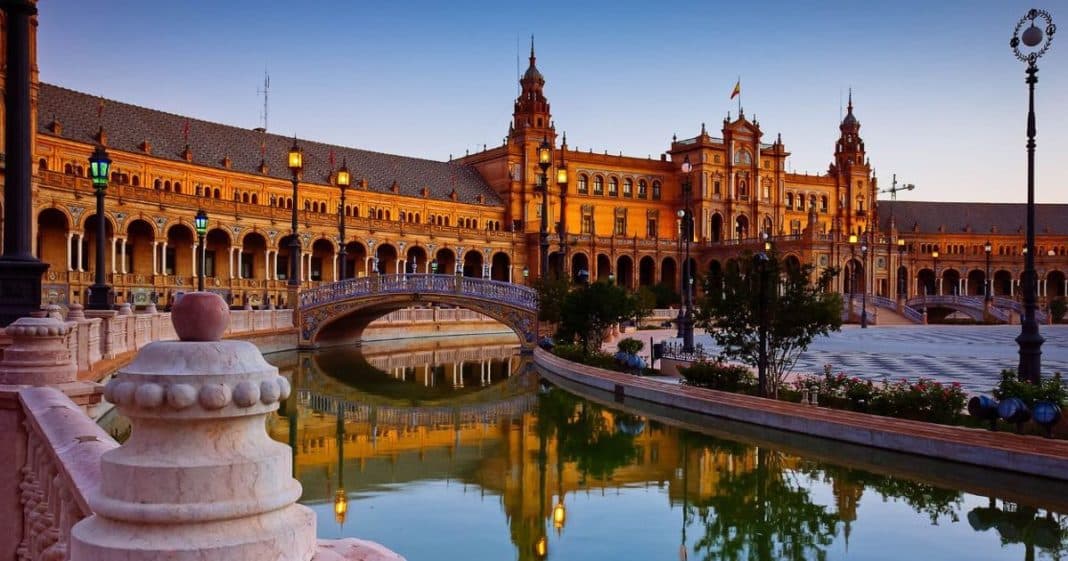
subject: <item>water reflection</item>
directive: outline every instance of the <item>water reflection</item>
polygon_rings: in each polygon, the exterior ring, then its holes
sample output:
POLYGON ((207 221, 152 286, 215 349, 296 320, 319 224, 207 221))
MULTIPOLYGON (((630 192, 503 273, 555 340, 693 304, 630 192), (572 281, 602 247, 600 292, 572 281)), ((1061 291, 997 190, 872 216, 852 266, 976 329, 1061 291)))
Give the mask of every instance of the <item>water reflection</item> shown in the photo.
MULTIPOLYGON (((412 396, 361 381, 359 371, 340 374, 346 384, 320 370, 331 362, 305 357, 290 363, 297 391, 268 427, 273 437, 293 445, 295 473, 305 487, 302 501, 318 511, 321 537, 357 536, 380 541, 412 560, 451 558, 490 559, 651 559, 677 555, 680 560, 863 559, 916 556, 947 559, 972 550, 981 559, 1060 558, 1068 548, 1068 518, 1039 504, 1021 504, 810 459, 766 446, 758 446, 697 433, 603 406, 558 389, 541 390, 537 375, 513 360, 513 371, 491 376, 491 384, 449 395, 412 396)), ((406 376, 400 383, 422 387, 406 376)))

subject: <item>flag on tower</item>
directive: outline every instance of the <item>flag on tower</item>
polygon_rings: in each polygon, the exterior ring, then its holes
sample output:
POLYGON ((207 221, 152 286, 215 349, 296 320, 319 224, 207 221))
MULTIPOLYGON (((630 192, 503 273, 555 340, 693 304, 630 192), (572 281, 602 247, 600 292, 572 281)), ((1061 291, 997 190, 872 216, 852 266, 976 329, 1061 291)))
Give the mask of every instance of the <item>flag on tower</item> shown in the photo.
POLYGON ((730 99, 734 99, 735 97, 739 96, 741 92, 740 85, 740 78, 739 78, 734 87, 730 96, 730 99))

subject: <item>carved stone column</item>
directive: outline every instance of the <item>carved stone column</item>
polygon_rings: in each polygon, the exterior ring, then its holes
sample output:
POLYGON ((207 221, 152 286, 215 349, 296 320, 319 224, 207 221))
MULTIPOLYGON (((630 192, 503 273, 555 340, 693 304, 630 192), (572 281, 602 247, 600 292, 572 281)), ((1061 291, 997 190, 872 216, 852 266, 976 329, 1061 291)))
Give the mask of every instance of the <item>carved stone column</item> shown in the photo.
POLYGON ((101 460, 102 486, 88 499, 95 514, 77 524, 72 531, 72 558, 87 561, 122 559, 129 561, 160 559, 210 561, 310 560, 316 552, 314 512, 295 503, 301 494, 300 484, 293 478, 289 447, 268 438, 264 420, 290 392, 290 385, 250 342, 220 340, 229 322, 229 312, 222 298, 210 292, 188 293, 173 309, 172 320, 181 340, 149 343, 105 388, 106 397, 132 422, 131 438, 121 447, 105 454, 101 460))

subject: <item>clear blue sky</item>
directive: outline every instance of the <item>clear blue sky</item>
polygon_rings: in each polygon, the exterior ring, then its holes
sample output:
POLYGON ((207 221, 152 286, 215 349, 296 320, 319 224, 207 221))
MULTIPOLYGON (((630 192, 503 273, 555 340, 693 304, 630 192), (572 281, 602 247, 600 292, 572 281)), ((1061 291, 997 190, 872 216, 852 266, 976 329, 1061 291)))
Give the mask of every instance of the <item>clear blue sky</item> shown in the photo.
MULTIPOLYGON (((740 74, 746 115, 756 115, 769 141, 781 131, 795 171, 824 172, 831 158, 844 91, 851 86, 863 136, 882 186, 889 187, 892 172, 919 187, 901 199, 997 201, 1025 201, 1025 123, 1027 94, 1023 64, 1014 59, 1008 45, 1014 25, 1032 4, 1017 0, 857 2, 659 2, 619 0, 607 2, 350 2, 208 1, 159 2, 84 0, 75 2, 47 0, 40 3, 39 62, 43 81, 102 96, 203 119, 252 128, 260 125, 264 66, 271 75, 269 128, 273 132, 373 150, 436 159, 500 143, 507 130, 516 91, 517 41, 525 70, 529 36, 535 34, 538 59, 558 130, 567 132, 570 146, 654 158, 668 148, 672 134, 694 136, 703 122, 717 132, 726 113, 738 110, 728 95, 740 74)), ((1068 31, 1061 32, 1040 64, 1038 91, 1038 201, 1068 203, 1068 31)), ((1063 29, 1068 29, 1068 7, 1059 1, 1046 6, 1063 29)))

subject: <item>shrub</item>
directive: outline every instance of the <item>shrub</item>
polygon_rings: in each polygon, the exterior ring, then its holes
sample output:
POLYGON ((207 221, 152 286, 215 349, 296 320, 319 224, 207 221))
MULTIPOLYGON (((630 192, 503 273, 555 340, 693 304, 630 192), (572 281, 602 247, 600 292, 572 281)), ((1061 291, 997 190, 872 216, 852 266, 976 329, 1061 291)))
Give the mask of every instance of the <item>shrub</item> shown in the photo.
POLYGON ((1058 298, 1050 302, 1049 309, 1051 315, 1054 322, 1059 323, 1064 322, 1065 317, 1068 312, 1068 304, 1064 298, 1058 298))
POLYGON ((957 422, 966 402, 967 395, 958 383, 946 384, 921 377, 914 384, 905 379, 894 382, 884 381, 880 386, 869 380, 847 376, 843 373, 833 375, 826 369, 824 376, 799 377, 795 382, 796 389, 817 392, 821 405, 889 416, 949 424, 957 422))
POLYGON ((1063 385, 1060 373, 1056 373, 1052 376, 1042 380, 1040 384, 1036 385, 1024 380, 1019 379, 1015 369, 1006 369, 1001 372, 1001 379, 992 392, 995 398, 1001 400, 1012 397, 1017 397, 1024 401, 1030 409, 1038 401, 1049 401, 1063 406, 1068 398, 1068 394, 1063 385))
POLYGON ((612 355, 601 351, 594 351, 586 352, 580 344, 557 344, 552 350, 553 354, 566 360, 583 364, 590 366, 616 371, 620 370, 618 363, 612 355))
POLYGON ((741 365, 732 365, 719 362, 712 362, 698 361, 688 367, 680 368, 680 373, 688 385, 732 392, 751 392, 755 390, 757 385, 757 379, 749 368, 741 365))
POLYGON ((629 337, 623 339, 617 343, 617 350, 624 353, 632 354, 636 354, 644 348, 644 344, 642 341, 629 337))

